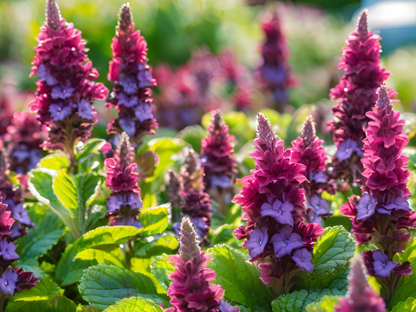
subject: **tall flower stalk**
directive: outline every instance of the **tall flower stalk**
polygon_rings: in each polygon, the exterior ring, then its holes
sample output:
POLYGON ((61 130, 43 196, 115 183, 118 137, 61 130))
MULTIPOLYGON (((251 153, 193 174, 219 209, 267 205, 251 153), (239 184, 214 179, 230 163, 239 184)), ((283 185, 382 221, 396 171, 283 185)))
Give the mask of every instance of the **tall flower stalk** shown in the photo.
POLYGON ((325 199, 322 198, 322 192, 325 190, 332 192, 325 172, 325 168, 327 160, 324 147, 322 145, 324 140, 320 140, 316 135, 314 119, 312 116, 308 116, 304 123, 301 135, 297 140, 292 142, 291 156, 293 162, 299 163, 306 166, 305 176, 307 180, 303 182, 303 188, 305 189, 307 202, 306 207, 307 207, 306 214, 308 221, 310 222, 322 224, 323 222, 322 218, 330 216, 332 214, 329 210, 329 202, 325 199))
POLYGON ((290 52, 284 35, 282 31, 281 24, 276 12, 266 14, 262 21, 262 28, 266 36, 265 42, 261 47, 261 52, 263 59, 263 63, 259 70, 260 75, 267 88, 272 94, 275 103, 275 107, 281 110, 282 105, 287 104, 289 99, 288 92, 288 88, 294 85, 294 82, 290 74, 290 68, 288 64, 288 59, 290 52))
POLYGON ((216 279, 216 274, 212 269, 206 268, 212 256, 207 254, 200 248, 197 234, 189 218, 185 217, 181 221, 179 240, 180 245, 179 250, 179 254, 170 256, 168 261, 174 265, 176 270, 169 275, 171 282, 167 295, 171 298, 170 303, 174 306, 166 310, 166 312, 210 311, 213 312, 239 312, 239 307, 233 307, 223 299, 224 291, 221 286, 216 285, 212 282, 216 279))
POLYGON ((128 134, 134 147, 140 145, 143 136, 147 134, 154 134, 159 125, 153 115, 151 105, 153 100, 151 87, 156 85, 156 81, 152 76, 151 69, 147 62, 147 44, 143 36, 141 36, 140 30, 134 31, 135 26, 128 2, 121 7, 119 15, 119 20, 116 30, 116 35, 113 39, 112 45, 113 59, 109 64, 109 69, 108 80, 115 83, 113 89, 106 103, 107 109, 115 107, 118 113, 118 118, 108 125, 107 131, 109 134, 124 132, 128 134))
POLYGON ((383 300, 368 283, 366 271, 361 255, 355 255, 351 261, 351 267, 348 279, 349 283, 346 297, 339 299, 338 305, 334 307, 336 312, 356 312, 360 311, 371 312, 385 312, 386 310, 385 304, 383 300))
POLYGON ((68 23, 61 16, 58 6, 54 0, 47 0, 46 21, 41 28, 37 40, 39 45, 35 48, 36 54, 32 62, 33 66, 30 76, 38 75, 36 98, 30 105, 31 111, 37 111, 37 118, 39 122, 49 128, 49 140, 42 144, 45 150, 61 150, 68 154, 72 167, 76 162, 74 152, 74 147, 79 141, 86 142, 90 136, 92 128, 97 122, 97 113, 92 105, 95 99, 104 100, 107 96, 108 91, 103 84, 94 82, 98 75, 97 71, 88 60, 85 47, 86 43, 81 37, 81 32, 73 27, 73 23, 68 23))
POLYGON ((393 261, 396 254, 403 253, 412 236, 407 230, 416 227, 416 213, 411 210, 407 199, 411 196, 407 186, 411 174, 407 168, 408 157, 403 155, 402 151, 408 142, 408 137, 403 132, 404 120, 400 118, 400 113, 394 111, 389 96, 388 90, 382 86, 379 90, 376 106, 366 114, 369 120, 368 126, 365 130, 366 136, 364 140, 364 156, 361 161, 364 169, 361 181, 362 197, 356 196, 349 198, 349 202, 340 207, 340 212, 352 219, 354 237, 359 245, 371 243, 377 246, 377 250, 363 252, 365 264, 370 275, 375 276, 382 287, 381 293, 387 305, 390 300, 401 277, 412 273, 411 263, 407 261, 401 264, 393 261))
POLYGON ((106 175, 106 183, 109 189, 113 191, 107 202, 107 213, 110 217, 112 226, 123 225, 127 225, 134 226, 138 228, 143 227, 137 218, 143 205, 140 196, 140 189, 137 184, 139 173, 135 172, 137 164, 133 162, 134 157, 133 150, 129 142, 129 138, 126 133, 122 133, 120 145, 112 158, 108 158, 105 160, 105 164, 108 169, 106 175))
POLYGON ((212 209, 211 204, 210 197, 204 190, 203 175, 204 177, 204 171, 194 150, 189 150, 187 157, 179 175, 172 172, 170 172, 170 179, 168 189, 169 199, 174 210, 173 212, 174 218, 174 228, 178 233, 179 229, 178 215, 178 211, 182 217, 185 216, 189 217, 203 243, 208 235, 211 222, 212 209))
POLYGON ((277 296, 288 293, 293 285, 293 277, 301 270, 312 273, 315 266, 311 263, 312 257, 313 244, 324 231, 320 225, 312 223, 306 224, 305 207, 305 191, 301 185, 306 181, 305 172, 305 166, 293 161, 290 149, 284 149, 284 141, 275 135, 267 118, 262 113, 258 114, 257 137, 254 142, 256 149, 250 155, 255 161, 255 166, 250 175, 236 181, 243 185, 241 193, 235 196, 233 202, 242 206, 244 213, 242 218, 247 221, 246 226, 241 226, 234 231, 234 235, 240 240, 245 239, 242 247, 248 250, 253 262, 257 262, 262 272, 260 276, 263 282, 272 288, 277 296))
MULTIPOLYGON (((362 166, 359 160, 363 157, 362 149, 365 136, 364 129, 370 121, 366 114, 371 110, 377 100, 376 89, 385 82, 391 74, 383 68, 380 59, 381 46, 379 42, 381 38, 368 29, 368 17, 367 10, 364 10, 360 16, 355 30, 347 41, 347 45, 342 49, 343 55, 339 64, 338 68, 344 70, 344 74, 337 86, 330 91, 331 99, 339 102, 331 109, 337 120, 328 122, 328 130, 332 131, 334 143, 337 147, 337 151, 330 167, 330 173, 336 178, 344 182, 346 187, 349 184, 355 185, 356 181, 361 178, 362 166)), ((398 94, 393 90, 388 90, 389 98, 393 98, 398 94)))
MULTIPOLYGON (((25 289, 30 289, 39 283, 39 279, 34 276, 32 272, 26 272, 22 269, 12 268, 11 264, 15 262, 19 259, 19 255, 15 252, 16 246, 11 236, 12 232, 11 228, 15 220, 11 216, 11 212, 7 209, 7 205, 0 202, 0 307, 0 311, 4 311, 6 307, 8 299, 16 293, 20 292, 25 289)), ((1 195, 0 196, 0 201, 2 200, 1 195)))
POLYGON ((234 136, 229 134, 229 128, 221 118, 220 110, 215 110, 211 112, 211 124, 208 130, 209 132, 209 137, 201 140, 201 164, 204 169, 204 181, 205 187, 217 200, 221 205, 221 213, 226 214, 227 203, 224 198, 228 193, 233 195, 232 186, 233 185, 232 181, 237 172, 236 167, 236 163, 232 156, 234 151, 233 144, 234 136))

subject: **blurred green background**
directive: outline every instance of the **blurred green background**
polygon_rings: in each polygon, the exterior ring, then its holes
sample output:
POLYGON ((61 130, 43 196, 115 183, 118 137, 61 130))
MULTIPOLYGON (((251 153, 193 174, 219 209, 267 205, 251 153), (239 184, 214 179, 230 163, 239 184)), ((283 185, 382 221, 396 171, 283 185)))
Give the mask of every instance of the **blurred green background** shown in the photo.
MULTIPOLYGON (((288 39, 291 54, 289 62, 298 85, 291 92, 291 104, 296 107, 309 103, 318 103, 326 108, 329 89, 335 85, 342 74, 337 68, 343 45, 354 27, 350 22, 352 15, 360 6, 360 1, 342 0, 313 0, 301 2, 285 2, 258 0, 132 0, 130 3, 136 27, 140 29, 148 43, 149 64, 153 66, 163 63, 168 63, 174 68, 186 62, 196 48, 207 47, 217 55, 226 48, 231 48, 235 53, 239 61, 251 72, 257 68, 261 62, 259 47, 263 39, 260 22, 266 12, 277 8, 281 17, 284 31, 288 39)), ((20 90, 29 90, 34 91, 36 78, 29 79, 30 63, 34 55, 35 38, 45 18, 45 0, 1 0, 0 5, 0 79, 13 83, 20 90)), ((89 49, 88 55, 101 75, 98 80, 111 87, 106 78, 108 71, 108 63, 111 58, 111 42, 115 29, 119 7, 124 3, 120 0, 66 0, 58 1, 63 17, 81 31, 89 49)), ((416 47, 406 46, 398 49, 383 59, 384 66, 394 74, 388 81, 388 86, 397 89, 403 110, 414 110, 416 94, 416 47)))

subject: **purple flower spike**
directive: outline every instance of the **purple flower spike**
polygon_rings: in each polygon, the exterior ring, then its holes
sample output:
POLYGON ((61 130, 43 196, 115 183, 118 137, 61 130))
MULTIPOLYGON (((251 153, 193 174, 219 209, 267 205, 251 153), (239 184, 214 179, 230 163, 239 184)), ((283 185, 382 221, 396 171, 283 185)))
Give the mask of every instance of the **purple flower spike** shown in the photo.
POLYGON ((280 223, 281 224, 287 224, 293 227, 294 222, 293 218, 292 213, 294 210, 294 205, 289 202, 282 203, 280 200, 276 199, 272 205, 268 203, 266 203, 262 204, 260 211, 260 215, 263 217, 269 216, 276 220, 276 222, 280 223))
POLYGON ((19 260, 19 255, 15 252, 16 246, 13 242, 8 242, 7 239, 3 238, 0 242, 0 257, 5 260, 10 261, 16 261, 18 258, 19 260))
POLYGON ((119 122, 123 129, 130 137, 134 136, 136 129, 135 121, 132 119, 128 117, 122 117, 124 118, 120 118, 119 122))
POLYGON ((292 258, 299 267, 306 272, 310 274, 314 271, 314 266, 311 262, 312 258, 312 253, 307 250, 306 248, 301 248, 303 249, 298 249, 293 253, 292 258))
POLYGON ((78 115, 82 118, 89 120, 93 120, 94 116, 94 112, 89 102, 84 99, 82 99, 78 104, 78 115))
POLYGON ((57 85, 52 88, 51 97, 54 99, 66 99, 72 97, 73 93, 74 93, 75 89, 64 85, 57 85))
POLYGON ((144 121, 149 119, 153 119, 152 109, 151 108, 150 104, 141 101, 139 105, 135 107, 135 115, 137 119, 141 122, 145 122, 144 121))
POLYGON ((14 296, 16 287, 16 284, 18 280, 18 274, 15 273, 12 269, 13 268, 9 268, 1 275, 0 280, 0 292, 5 295, 14 296))
POLYGON ((55 122, 60 121, 62 121, 72 113, 72 111, 70 107, 62 103, 58 104, 51 104, 49 107, 48 111, 50 112, 51 116, 51 117, 55 122))
POLYGON ((257 227, 250 233, 249 239, 246 241, 245 246, 249 251, 250 255, 252 258, 256 257, 263 252, 266 245, 268 241, 267 228, 263 228, 257 227))
POLYGON ((362 156, 363 155, 361 150, 358 146, 357 142, 350 139, 346 139, 345 141, 341 142, 338 146, 338 148, 335 156, 336 156, 339 161, 343 161, 351 158, 352 154, 355 152, 358 156, 362 156))
POLYGON ((305 247, 305 243, 303 242, 302 237, 298 234, 293 232, 292 228, 288 226, 284 226, 280 231, 280 233, 274 234, 270 241, 273 245, 276 257, 280 258, 286 255, 290 255, 294 249, 305 247))
POLYGON ((374 262, 373 263, 375 275, 378 276, 387 278, 391 273, 393 269, 395 269, 399 264, 389 260, 388 256, 380 250, 376 250, 373 254, 373 258, 374 262))
POLYGON ((374 197, 367 193, 365 193, 361 198, 359 202, 356 206, 357 212, 356 220, 362 221, 366 220, 371 217, 374 213, 377 205, 377 203, 374 197))
POLYGON ((131 108, 139 104, 138 98, 137 96, 133 96, 129 97, 124 93, 120 93, 118 96, 118 103, 121 105, 123 105, 129 108, 131 108))

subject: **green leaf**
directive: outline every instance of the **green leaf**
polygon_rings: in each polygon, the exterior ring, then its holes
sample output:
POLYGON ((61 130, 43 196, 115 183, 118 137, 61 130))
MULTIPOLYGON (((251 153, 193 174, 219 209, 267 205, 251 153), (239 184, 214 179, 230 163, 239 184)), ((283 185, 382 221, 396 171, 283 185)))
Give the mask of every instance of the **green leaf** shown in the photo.
POLYGON ((82 271, 88 267, 88 262, 83 264, 83 261, 74 261, 77 255, 83 251, 92 248, 99 249, 100 247, 115 248, 137 235, 143 231, 132 226, 117 226, 113 227, 104 226, 95 229, 85 234, 66 248, 58 264, 55 277, 63 282, 60 284, 63 286, 77 282, 82 275, 82 271))
POLYGON ((65 153, 59 151, 46 156, 39 161, 37 165, 38 168, 52 169, 53 170, 59 171, 59 170, 68 168, 70 165, 69 159, 65 153))
POLYGON ((78 218, 78 209, 77 188, 75 182, 71 178, 66 172, 65 169, 57 172, 52 185, 54 191, 58 198, 65 207, 69 210, 71 214, 74 218, 78 218))
POLYGON ((77 145, 76 154, 76 158, 77 162, 81 163, 85 161, 89 158, 94 156, 99 153, 100 153, 100 148, 104 145, 106 141, 102 139, 94 138, 88 140, 85 144, 81 144, 77 145))
POLYGON ((78 288, 84 300, 85 300, 98 309, 103 310, 121 300, 127 298, 137 296, 145 297, 153 300, 158 303, 167 304, 167 303, 158 297, 157 294, 156 289, 151 280, 145 275, 111 265, 104 265, 100 264, 86 269, 81 279, 81 282, 78 288))
POLYGON ((271 289, 264 284, 260 279, 260 271, 256 265, 249 262, 246 255, 239 251, 225 245, 217 245, 212 248, 208 249, 208 253, 214 255, 208 266, 215 271, 217 275, 216 279, 216 283, 222 286, 225 291, 225 297, 229 300, 249 307, 254 311, 270 311, 270 303, 275 297, 271 289))
POLYGON ((201 147, 201 140, 202 138, 206 138, 208 136, 208 132, 206 129, 199 125, 192 125, 185 128, 178 133, 177 138, 179 138, 185 141, 191 145, 194 150, 198 153, 200 153, 201 147))
POLYGON ((391 311, 392 312, 416 312, 416 299, 412 297, 408 298, 407 299, 405 302, 401 302, 395 306, 394 307, 391 311))
POLYGON ((306 311, 309 312, 333 312, 334 310, 334 305, 335 307, 338 303, 338 298, 333 296, 324 296, 319 302, 313 303, 310 304, 306 306, 306 311))
MULTIPOLYGON (((414 272, 410 275, 401 277, 401 278, 391 299, 389 303, 387 308, 390 309, 397 305, 401 302, 405 302, 410 297, 416 298, 416 275, 414 272)), ((400 263, 403 263, 404 261, 408 261, 412 263, 412 268, 416 267, 416 240, 414 237, 409 243, 404 253, 399 257, 400 263)))
POLYGON ((53 298, 58 293, 60 289, 58 285, 52 281, 48 279, 41 279, 39 284, 37 284, 34 288, 17 293, 12 298, 13 302, 24 301, 34 301, 45 300, 53 298))
POLYGON ((288 312, 286 311, 295 312, 301 312, 305 311, 306 306, 314 302, 318 301, 322 298, 326 296, 341 296, 345 294, 343 292, 335 288, 327 288, 323 289, 317 288, 313 288, 309 289, 304 289, 297 291, 292 292, 286 295, 283 295, 272 301, 272 308, 274 312, 288 312))
POLYGON ((57 172, 49 169, 40 168, 30 170, 29 175, 29 189, 31 193, 35 196, 38 201, 47 205, 57 214, 58 214, 67 227, 68 227, 75 238, 81 236, 78 226, 77 218, 76 217, 71 210, 66 208, 61 202, 56 195, 52 187, 56 173, 57 172))
POLYGON ((171 281, 168 275, 175 270, 174 266, 169 263, 167 259, 171 256, 169 255, 164 254, 160 256, 157 256, 156 258, 151 265, 151 271, 154 276, 159 282, 163 288, 167 291, 171 282, 171 281))
POLYGON ((150 235, 159 234, 163 232, 167 228, 169 224, 169 219, 170 203, 156 207, 148 208, 142 210, 139 216, 139 220, 143 226, 143 235, 147 236, 150 235))
POLYGON ((6 309, 6 312, 59 312, 84 312, 85 310, 82 306, 78 306, 73 302, 64 296, 60 295, 56 295, 56 296, 47 300, 29 301, 21 301, 13 302, 9 303, 6 309))
POLYGON ((351 233, 347 232, 342 226, 326 227, 325 232, 314 245, 312 262, 315 267, 313 273, 310 275, 302 271, 299 275, 305 278, 305 286, 310 287, 316 287, 320 288, 329 287, 331 284, 339 289, 345 288, 347 284, 346 275, 349 266, 349 262, 355 251, 355 241, 351 233))
POLYGON ((164 310, 158 305, 153 301, 149 299, 137 297, 127 298, 122 300, 111 306, 106 309, 105 312, 163 312, 164 310))
POLYGON ((44 211, 37 209, 39 205, 36 205, 33 209, 34 211, 29 211, 29 214, 35 226, 34 228, 30 229, 28 235, 23 238, 20 238, 16 241, 17 245, 16 252, 20 255, 19 262, 23 263, 27 262, 31 259, 36 259, 43 255, 55 245, 64 232, 65 230, 64 226, 58 215, 54 213, 49 209, 44 209, 44 211))

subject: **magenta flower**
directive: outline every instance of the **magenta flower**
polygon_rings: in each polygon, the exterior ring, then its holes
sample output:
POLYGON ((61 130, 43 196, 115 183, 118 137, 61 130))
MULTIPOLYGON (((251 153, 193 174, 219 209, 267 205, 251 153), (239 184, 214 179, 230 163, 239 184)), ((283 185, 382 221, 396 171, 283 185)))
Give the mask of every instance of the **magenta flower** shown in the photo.
POLYGON ((263 82, 272 94, 275 102, 278 106, 283 105, 288 103, 288 92, 287 88, 293 86, 294 82, 290 74, 290 68, 288 64, 288 59, 290 52, 287 45, 286 39, 281 28, 281 24, 276 12, 272 13, 274 14, 269 13, 265 15, 262 21, 262 28, 266 36, 265 41, 261 47, 261 53, 263 57, 263 65, 258 69, 263 82))
POLYGON ((179 229, 178 215, 187 216, 193 223, 193 225, 197 232, 203 243, 208 235, 211 222, 212 209, 210 197, 204 190, 204 186, 203 181, 204 171, 195 152, 190 150, 186 158, 185 163, 182 167, 179 175, 172 172, 170 172, 170 179, 168 187, 168 195, 173 208, 173 215, 174 227, 177 233, 179 229))
POLYGON ((262 272, 260 277, 264 283, 273 288, 277 295, 290 291, 289 281, 281 277, 287 273, 288 278, 293 277, 297 271, 304 270, 309 273, 313 271, 312 256, 313 244, 324 231, 320 225, 312 223, 306 225, 305 204, 305 190, 301 187, 306 180, 305 172, 306 166, 294 161, 293 153, 291 149, 284 150, 283 141, 273 133, 270 123, 263 114, 258 114, 257 138, 254 142, 256 149, 250 155, 255 161, 255 169, 251 170, 251 175, 237 181, 243 185, 240 193, 234 197, 233 202, 242 206, 244 213, 242 218, 247 221, 246 226, 241 226, 234 231, 234 235, 239 239, 247 239, 243 244, 244 249, 248 249, 253 261, 257 261, 262 272), (289 284, 282 284, 284 279, 289 284))
POLYGON ((107 133, 117 133, 126 132, 130 137, 131 141, 135 146, 139 145, 144 135, 148 134, 152 135, 158 127, 158 124, 153 116, 151 106, 153 101, 151 87, 156 85, 156 81, 152 76, 151 69, 147 62, 147 44, 143 36, 141 36, 140 30, 134 31, 133 17, 128 3, 122 6, 120 10, 118 26, 116 28, 116 35, 113 39, 112 45, 113 57, 109 64, 109 69, 108 80, 115 83, 112 92, 107 100, 107 109, 116 108, 118 113, 118 118, 108 125, 107 133))
POLYGON ((304 187, 307 200, 306 209, 306 215, 309 222, 322 223, 322 218, 330 216, 333 213, 329 211, 329 202, 320 196, 325 189, 328 193, 333 193, 333 188, 329 182, 325 172, 325 168, 327 159, 323 145, 322 147, 323 141, 316 136, 314 119, 312 116, 308 116, 305 121, 301 135, 297 140, 292 142, 291 155, 292 161, 306 166, 305 176, 307 180, 303 181, 303 189, 304 187))
MULTIPOLYGON (((379 41, 382 39, 368 30, 368 25, 367 21, 368 15, 366 9, 360 16, 356 30, 351 35, 347 42, 347 45, 342 49, 343 53, 338 69, 343 69, 345 74, 341 78, 340 82, 335 88, 331 89, 330 96, 332 100, 339 101, 337 105, 332 109, 337 121, 328 121, 328 130, 333 132, 333 138, 338 150, 332 163, 333 176, 350 183, 355 183, 360 178, 361 170, 361 165, 360 160, 363 155, 361 150, 363 146, 363 140, 365 136, 364 129, 370 120, 366 113, 371 110, 375 103, 377 98, 376 92, 378 87, 384 83, 391 74, 386 69, 381 66, 380 57, 381 48, 379 41)), ((394 90, 389 90, 389 97, 394 98, 397 94, 394 90)))
POLYGON ((237 172, 236 167, 236 163, 232 155, 234 151, 232 143, 235 137, 229 134, 229 128, 221 118, 220 114, 220 110, 215 110, 211 112, 211 124, 209 128, 209 137, 201 140, 201 164, 204 169, 204 182, 206 189, 214 188, 225 189, 231 189, 233 178, 237 172))
POLYGON ((339 299, 338 305, 335 308, 335 312, 354 312, 358 311, 375 312, 385 312, 386 310, 385 304, 382 298, 378 296, 372 287, 368 283, 366 275, 364 270, 365 270, 361 256, 356 255, 351 262, 351 270, 348 277, 349 283, 346 297, 339 299))
POLYGON ((47 139, 47 130, 43 127, 39 125, 34 114, 27 112, 22 113, 20 112, 16 112, 11 120, 11 124, 7 127, 7 131, 10 136, 10 142, 8 146, 8 150, 10 166, 10 170, 14 171, 20 174, 24 174, 35 167, 43 155, 40 145, 47 139))
MULTIPOLYGON (((31 272, 24 272, 23 269, 13 269, 10 265, 19 259, 19 255, 15 252, 17 244, 13 243, 11 235, 12 231, 11 227, 14 221, 11 217, 11 212, 7 210, 8 206, 0 202, 0 291, 3 296, 2 300, 7 300, 7 296, 14 296, 15 293, 25 289, 30 289, 40 282, 31 272)), ((0 196, 0 200, 2 200, 1 195, 0 196)))
POLYGON ((44 148, 48 150, 60 149, 69 154, 72 166, 75 161, 73 148, 78 141, 86 142, 90 135, 92 128, 97 121, 95 109, 91 106, 95 99, 102 100, 106 98, 108 91, 103 84, 94 82, 98 75, 97 71, 88 60, 85 47, 86 43, 81 37, 81 32, 73 27, 73 23, 68 23, 61 17, 58 6, 54 0, 48 0, 46 22, 41 28, 37 39, 39 43, 35 49, 36 53, 32 63, 33 64, 31 76, 38 75, 36 99, 30 106, 32 110, 38 113, 37 119, 44 125, 50 128, 48 141, 43 144, 44 148))
POLYGON ((201 251, 199 246, 198 237, 189 218, 183 217, 181 224, 179 238, 180 245, 179 250, 179 255, 173 255, 168 259, 175 267, 176 271, 172 272, 169 276, 172 282, 169 287, 168 295, 171 299, 170 302, 174 307, 166 310, 166 312, 210 311, 215 312, 238 312, 239 308, 232 308, 227 302, 223 302, 224 290, 219 286, 212 284, 216 277, 216 275, 214 271, 206 267, 212 256, 205 254, 205 251, 201 251))
POLYGON ((416 227, 416 213, 411 210, 407 201, 410 195, 407 185, 411 175, 407 167, 408 158, 401 153, 409 140, 403 132, 404 120, 400 120, 400 113, 394 111, 389 96, 388 90, 382 86, 378 91, 378 97, 376 105, 367 115, 370 120, 365 130, 366 136, 363 149, 364 155, 362 162, 364 170, 362 174, 361 185, 363 196, 350 198, 348 203, 341 206, 340 212, 349 217, 352 221, 354 235, 358 244, 362 245, 371 242, 378 246, 379 250, 364 253, 364 260, 370 275, 376 276, 379 283, 383 286, 382 293, 384 300, 388 303, 397 285, 401 276, 412 274, 409 261, 400 264, 392 261, 396 253, 403 253, 412 236, 405 230, 416 227), (391 274, 395 275, 393 282, 389 282, 391 274), (390 239, 384 238, 387 232, 390 239))
POLYGON ((137 164, 132 162, 134 157, 133 149, 130 145, 129 139, 126 133, 122 133, 120 145, 112 157, 105 160, 105 164, 107 168, 106 179, 106 183, 109 189, 113 191, 107 202, 107 215, 111 216, 111 225, 115 226, 120 225, 130 225, 138 228, 143 227, 137 218, 143 205, 140 196, 140 189, 137 184, 139 173, 135 171, 137 164))

